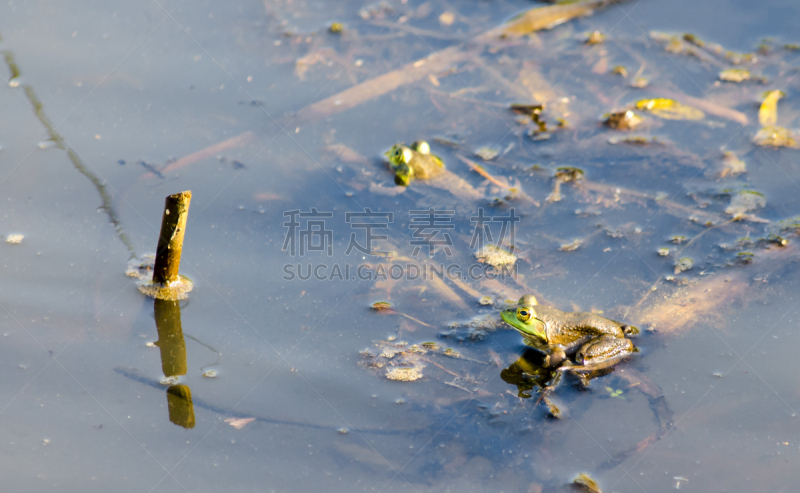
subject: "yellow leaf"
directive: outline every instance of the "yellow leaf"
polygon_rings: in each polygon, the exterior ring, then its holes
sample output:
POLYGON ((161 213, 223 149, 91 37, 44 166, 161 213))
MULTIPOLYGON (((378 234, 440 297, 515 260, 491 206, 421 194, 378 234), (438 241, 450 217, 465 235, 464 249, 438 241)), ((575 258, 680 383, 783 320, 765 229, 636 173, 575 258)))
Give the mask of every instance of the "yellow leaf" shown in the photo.
POLYGON ((705 117, 705 114, 699 109, 683 104, 671 99, 663 98, 658 98, 654 99, 649 99, 641 100, 636 103, 636 107, 641 110, 645 110, 661 118, 673 120, 699 120, 705 117))
POLYGON ((777 103, 785 94, 779 90, 773 90, 766 93, 759 110, 759 123, 764 127, 774 126, 777 122, 777 103))

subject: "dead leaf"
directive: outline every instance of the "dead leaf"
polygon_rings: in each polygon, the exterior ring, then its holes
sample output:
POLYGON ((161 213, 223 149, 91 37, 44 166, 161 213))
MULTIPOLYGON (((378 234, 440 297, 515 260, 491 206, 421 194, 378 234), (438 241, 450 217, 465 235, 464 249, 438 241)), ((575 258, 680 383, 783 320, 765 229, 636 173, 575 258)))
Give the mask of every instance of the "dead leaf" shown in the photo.
POLYGON ((239 430, 243 428, 248 424, 257 418, 228 418, 224 420, 224 421, 232 426, 236 429, 239 430))

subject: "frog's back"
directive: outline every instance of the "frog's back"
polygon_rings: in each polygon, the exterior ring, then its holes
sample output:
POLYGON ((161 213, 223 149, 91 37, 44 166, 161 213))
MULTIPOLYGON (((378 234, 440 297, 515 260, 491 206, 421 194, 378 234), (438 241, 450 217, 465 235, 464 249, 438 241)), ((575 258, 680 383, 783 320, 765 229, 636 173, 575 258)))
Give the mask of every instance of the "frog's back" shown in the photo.
POLYGON ((535 307, 536 317, 547 324, 548 339, 559 344, 559 337, 568 336, 572 337, 584 335, 588 338, 600 335, 606 335, 621 338, 625 336, 622 324, 590 312, 572 312, 568 313, 549 307, 538 305, 535 307))
POLYGON ((408 165, 414 167, 414 172, 416 177, 423 179, 431 178, 440 174, 444 171, 444 165, 440 158, 432 154, 423 154, 417 153, 408 165))

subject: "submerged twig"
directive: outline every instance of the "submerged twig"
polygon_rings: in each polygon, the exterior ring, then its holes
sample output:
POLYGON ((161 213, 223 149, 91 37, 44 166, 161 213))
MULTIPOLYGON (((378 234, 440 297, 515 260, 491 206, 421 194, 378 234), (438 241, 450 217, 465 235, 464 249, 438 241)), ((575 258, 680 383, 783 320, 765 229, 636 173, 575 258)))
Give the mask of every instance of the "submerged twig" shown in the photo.
POLYGON ((518 37, 555 26, 579 16, 587 15, 598 9, 616 2, 618 0, 593 0, 534 8, 522 13, 507 24, 489 30, 475 37, 470 42, 441 50, 391 71, 361 83, 310 105, 288 120, 297 123, 311 123, 356 106, 393 91, 400 87, 420 81, 435 73, 447 71, 453 64, 472 59, 487 45, 501 43, 503 37, 518 37))
MULTIPOLYGON (((122 224, 112 204, 112 200, 105 183, 86 165, 80 157, 66 142, 56 129, 44 112, 42 103, 36 95, 32 86, 25 84, 24 88, 25 94, 32 107, 37 118, 47 131, 49 138, 55 146, 65 152, 75 168, 82 174, 89 179, 101 196, 102 204, 101 208, 109 218, 109 222, 113 225, 118 237, 128 249, 131 258, 135 258, 136 254, 132 243, 123 229, 122 224)), ((4 60, 15 78, 19 76, 19 69, 11 52, 4 51, 4 60)))

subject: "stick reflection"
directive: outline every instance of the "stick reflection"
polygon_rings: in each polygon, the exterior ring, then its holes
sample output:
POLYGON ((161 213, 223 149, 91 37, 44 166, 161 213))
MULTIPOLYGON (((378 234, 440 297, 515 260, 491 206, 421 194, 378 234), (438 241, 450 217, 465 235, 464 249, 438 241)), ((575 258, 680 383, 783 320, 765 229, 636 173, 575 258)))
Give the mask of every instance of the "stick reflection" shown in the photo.
MULTIPOLYGON (((178 301, 154 299, 154 312, 157 330, 159 338, 155 344, 160 350, 163 374, 167 377, 175 377, 187 374, 187 366, 186 347, 182 331, 180 306, 178 301)), ((167 398, 170 422, 188 429, 195 427, 195 418, 190 389, 187 385, 179 384, 170 386, 167 390, 167 398)))

